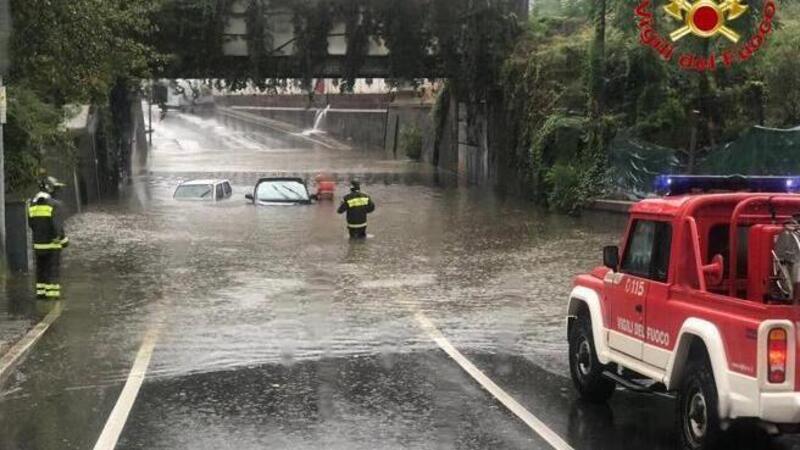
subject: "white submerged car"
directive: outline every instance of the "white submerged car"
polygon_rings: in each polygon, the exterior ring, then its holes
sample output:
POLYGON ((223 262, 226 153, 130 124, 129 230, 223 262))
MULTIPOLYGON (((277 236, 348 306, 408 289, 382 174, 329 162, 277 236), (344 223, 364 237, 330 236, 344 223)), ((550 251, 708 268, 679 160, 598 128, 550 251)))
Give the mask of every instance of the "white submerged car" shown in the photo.
POLYGON ((233 193, 230 181, 221 179, 205 179, 203 180, 191 180, 183 182, 176 188, 173 198, 180 201, 219 201, 229 199, 233 193))
POLYGON ((312 203, 313 197, 309 194, 305 180, 298 178, 279 178, 263 178, 258 181, 254 189, 253 194, 246 194, 247 200, 258 206, 276 206, 299 205, 307 205, 312 203))

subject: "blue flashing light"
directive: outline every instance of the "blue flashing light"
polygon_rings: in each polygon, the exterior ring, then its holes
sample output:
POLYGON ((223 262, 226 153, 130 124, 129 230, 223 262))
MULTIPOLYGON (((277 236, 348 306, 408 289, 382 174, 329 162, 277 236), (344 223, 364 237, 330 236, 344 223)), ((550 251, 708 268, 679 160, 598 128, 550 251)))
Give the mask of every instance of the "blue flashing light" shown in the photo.
POLYGON ((788 193, 800 193, 800 176, 744 176, 740 175, 722 176, 667 175, 661 175, 655 178, 655 189, 658 194, 671 196, 695 193, 722 192, 740 191, 745 192, 788 193))

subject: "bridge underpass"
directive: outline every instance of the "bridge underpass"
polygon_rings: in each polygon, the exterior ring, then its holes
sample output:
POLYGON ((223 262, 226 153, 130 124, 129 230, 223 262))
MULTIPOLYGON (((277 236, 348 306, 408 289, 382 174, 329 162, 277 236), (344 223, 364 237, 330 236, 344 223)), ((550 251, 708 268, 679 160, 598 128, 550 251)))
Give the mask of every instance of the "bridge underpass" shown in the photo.
MULTIPOLYGON (((233 0, 223 8, 199 14, 176 0, 174 9, 165 8, 157 49, 173 56, 173 61, 156 75, 165 78, 242 78, 256 76, 262 78, 441 78, 451 76, 441 55, 436 52, 438 39, 421 29, 408 29, 409 34, 427 35, 425 39, 415 36, 406 42, 388 44, 382 36, 373 33, 365 37, 358 54, 351 54, 351 48, 356 46, 349 41, 362 25, 347 24, 347 18, 336 16, 332 18, 325 37, 313 36, 315 40, 324 39, 328 46, 320 45, 311 55, 299 50, 310 37, 298 33, 298 22, 314 19, 297 15, 291 8, 280 2, 233 0), (215 46, 199 53, 181 43, 194 41, 215 46), (397 64, 391 50, 396 47, 403 52, 414 51, 413 56, 405 55, 402 64, 397 64), (204 24, 195 23, 201 20, 209 21, 204 24)), ((453 8, 452 25, 459 26, 465 17, 479 16, 489 10, 520 18, 526 18, 530 0, 508 0, 482 3, 466 0, 472 9, 464 11, 453 8)), ((380 3, 374 0, 365 2, 357 22, 363 21, 371 4, 380 3)), ((373 24, 373 28, 385 28, 386 24, 373 24)), ((420 2, 419 8, 430 7, 420 2)))
MULTIPOLYGON (((178 66, 166 67, 164 71, 157 74, 160 78, 226 79, 237 78, 255 73, 264 78, 286 79, 305 76, 299 60, 295 57, 290 55, 278 56, 266 56, 259 58, 257 65, 247 56, 225 55, 218 59, 219 63, 212 67, 194 67, 178 66)), ((348 75, 347 69, 348 59, 347 55, 336 55, 330 54, 321 58, 312 65, 312 71, 307 74, 314 78, 324 78, 341 79, 348 75)), ((387 55, 372 55, 364 58, 358 70, 357 78, 392 78, 396 75, 391 68, 391 58, 387 55)), ((447 74, 439 62, 436 56, 431 55, 421 61, 419 70, 412 73, 406 73, 413 78, 446 78, 447 74)))

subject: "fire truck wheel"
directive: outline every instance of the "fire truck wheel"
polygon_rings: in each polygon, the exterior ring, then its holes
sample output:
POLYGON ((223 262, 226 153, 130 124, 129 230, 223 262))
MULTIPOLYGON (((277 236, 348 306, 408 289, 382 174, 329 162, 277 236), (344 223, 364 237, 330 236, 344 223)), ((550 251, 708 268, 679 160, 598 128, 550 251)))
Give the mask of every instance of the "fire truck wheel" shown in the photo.
POLYGON ((718 395, 711 366, 706 355, 701 356, 693 359, 688 365, 684 376, 679 387, 677 406, 678 410, 677 417, 681 433, 682 444, 685 449, 702 450, 713 448, 721 433, 718 406, 718 395))
POLYGON ((598 361, 593 338, 591 320, 585 311, 579 314, 570 330, 569 341, 569 357, 571 377, 580 395, 584 399, 592 402, 601 403, 607 401, 613 393, 616 387, 616 383, 601 374, 607 368, 598 361))

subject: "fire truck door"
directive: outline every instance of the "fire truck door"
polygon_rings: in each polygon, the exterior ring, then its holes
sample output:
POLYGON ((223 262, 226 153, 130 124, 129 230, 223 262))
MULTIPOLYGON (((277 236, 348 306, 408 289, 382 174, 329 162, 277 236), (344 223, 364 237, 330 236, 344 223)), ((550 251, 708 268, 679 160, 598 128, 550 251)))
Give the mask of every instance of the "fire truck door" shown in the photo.
POLYGON ((667 222, 647 220, 635 220, 632 225, 621 263, 619 273, 612 276, 607 289, 611 315, 609 338, 609 347, 638 359, 643 359, 644 343, 646 339, 646 319, 649 296, 654 284, 658 287, 667 280, 667 269, 669 265, 669 251, 671 244, 671 225, 667 222))

